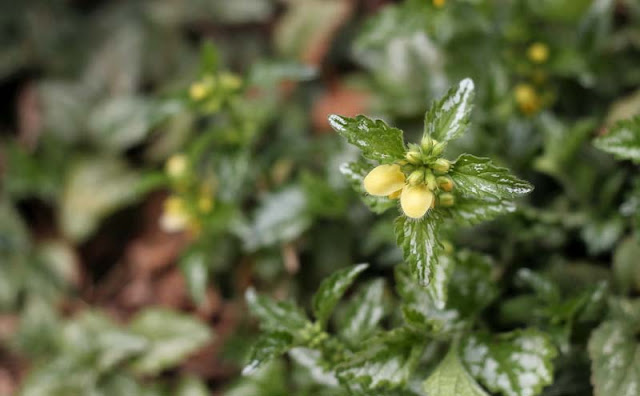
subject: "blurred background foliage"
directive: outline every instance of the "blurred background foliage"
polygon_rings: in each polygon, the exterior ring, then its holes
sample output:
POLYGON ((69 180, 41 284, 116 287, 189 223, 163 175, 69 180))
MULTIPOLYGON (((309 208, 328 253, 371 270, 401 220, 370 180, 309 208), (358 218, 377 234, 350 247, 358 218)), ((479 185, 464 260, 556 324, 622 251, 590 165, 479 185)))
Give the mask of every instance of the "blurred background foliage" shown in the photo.
POLYGON ((148 1, 0 1, 0 394, 49 395, 338 395, 343 391, 322 381, 303 355, 276 362, 247 378, 238 375, 258 332, 245 307, 244 292, 250 285, 277 298, 295 299, 305 307, 322 279, 335 270, 360 261, 372 264, 363 277, 377 283, 382 306, 398 304, 392 288, 392 265, 402 260, 390 224, 395 212, 379 216, 369 213, 338 168, 358 155, 329 129, 327 114, 370 114, 403 128, 413 141, 421 134, 424 110, 450 86, 466 76, 475 80, 477 95, 471 131, 449 150, 491 156, 537 187, 516 213, 474 228, 452 229, 447 237, 455 249, 471 249, 491 255, 500 274, 499 299, 484 313, 491 329, 508 329, 524 324, 544 326, 567 352, 546 395, 585 395, 591 392, 584 344, 595 317, 579 317, 573 304, 558 304, 607 282, 622 297, 640 293, 639 230, 640 181, 637 166, 597 150, 590 143, 618 121, 640 114, 640 4, 634 0, 351 0, 158 0, 148 1), (543 282, 552 282, 553 296, 539 293, 543 282))

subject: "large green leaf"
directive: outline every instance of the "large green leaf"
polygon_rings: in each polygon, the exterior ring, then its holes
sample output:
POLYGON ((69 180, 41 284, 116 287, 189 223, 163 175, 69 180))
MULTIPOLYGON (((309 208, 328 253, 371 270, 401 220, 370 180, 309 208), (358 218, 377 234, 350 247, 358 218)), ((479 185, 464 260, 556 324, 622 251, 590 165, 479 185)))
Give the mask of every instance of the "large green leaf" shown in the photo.
POLYGON ((533 190, 533 186, 529 183, 519 179, 510 173, 508 169, 494 165, 490 159, 486 158, 481 158, 468 154, 463 154, 456 160, 451 169, 450 174, 454 181, 456 190, 460 193, 465 196, 483 199, 488 195, 500 198, 512 198, 529 193, 533 190))
POLYGON ((452 347, 445 358, 431 374, 423 384, 424 391, 430 396, 489 396, 475 381, 466 370, 459 358, 455 347, 452 347))
POLYGON ((539 394, 545 386, 550 384, 553 379, 553 370, 552 361, 557 354, 557 350, 547 335, 535 329, 526 329, 495 335, 480 333, 471 335, 465 339, 462 348, 462 358, 472 375, 477 378, 492 392, 500 392, 506 396, 533 396, 539 394))
POLYGON ((438 238, 438 230, 441 219, 431 210, 426 216, 418 220, 411 219, 405 216, 398 217, 395 222, 395 232, 398 245, 402 248, 404 259, 408 263, 412 274, 418 281, 424 285, 429 284, 439 260, 439 257, 442 249, 438 238))
POLYGON ((637 396, 640 389, 640 344, 636 339, 637 329, 621 320, 613 320, 602 323, 592 334, 589 341, 588 348, 592 363, 592 380, 595 396, 637 396))
POLYGON ((146 351, 136 358, 132 364, 133 369, 139 374, 154 374, 177 364, 186 357, 196 351, 212 339, 211 330, 203 323, 191 316, 163 309, 147 309, 134 318, 130 324, 131 333, 145 337, 149 344, 146 351))
POLYGON ((397 201, 392 200, 386 197, 374 196, 367 193, 364 188, 363 181, 367 174, 376 166, 363 160, 342 164, 339 170, 349 181, 353 189, 360 195, 363 202, 374 212, 380 214, 397 205, 397 201))
POLYGON ((628 120, 624 120, 616 123, 606 135, 599 137, 594 141, 594 145, 598 148, 614 155, 620 159, 624 159, 633 161, 637 163, 640 162, 640 116, 628 120))
POLYGON ((368 267, 368 264, 361 264, 340 270, 323 280, 318 290, 314 295, 312 304, 314 315, 319 322, 325 324, 339 300, 343 295, 347 289, 355 280, 358 275, 368 267))
POLYGON ((245 295, 246 300, 250 310, 259 319, 262 330, 273 332, 283 332, 294 335, 310 323, 302 310, 291 302, 277 302, 267 297, 256 294, 255 289, 248 289, 245 295))
POLYGON ((424 123, 425 135, 433 138, 441 142, 455 139, 461 136, 466 130, 468 126, 473 105, 474 91, 474 84, 472 80, 468 78, 461 81, 457 87, 452 87, 442 99, 432 105, 430 109, 426 112, 424 123))
POLYGON ((462 315, 466 317, 477 313, 489 305, 495 299, 498 294, 498 288, 495 281, 492 276, 494 268, 493 261, 487 256, 481 254, 463 251, 456 255, 455 260, 455 269, 452 275, 449 284, 449 305, 459 311, 462 315))
POLYGON ((265 363, 283 354, 291 348, 294 344, 294 340, 292 336, 285 332, 270 332, 262 335, 254 346, 253 346, 249 362, 242 370, 242 375, 248 375, 254 372, 265 363))
POLYGON ((516 208, 514 202, 508 199, 503 199, 488 195, 483 198, 472 198, 461 196, 457 196, 455 200, 455 205, 449 208, 440 207, 437 210, 442 212, 446 216, 452 217, 456 222, 466 225, 474 225, 486 221, 492 220, 502 214, 514 212, 516 208))
POLYGON ((354 118, 343 117, 338 115, 330 115, 329 121, 334 130, 349 141, 348 142, 362 150, 363 156, 371 160, 387 163, 404 158, 405 150, 403 139, 403 134, 401 130, 388 126, 383 120, 372 120, 362 115, 357 116, 354 118))
POLYGON ((338 366, 337 371, 340 382, 350 387, 362 386, 371 390, 380 388, 385 389, 392 389, 404 386, 412 373, 424 348, 424 346, 414 334, 404 329, 400 328, 369 340, 363 344, 363 349, 353 355, 345 362, 338 366))
POLYGON ((342 315, 338 316, 343 319, 338 322, 338 326, 341 337, 353 345, 357 345, 363 340, 374 334, 380 322, 386 314, 388 309, 385 303, 385 283, 383 279, 376 279, 358 290, 356 294, 349 300, 342 315))

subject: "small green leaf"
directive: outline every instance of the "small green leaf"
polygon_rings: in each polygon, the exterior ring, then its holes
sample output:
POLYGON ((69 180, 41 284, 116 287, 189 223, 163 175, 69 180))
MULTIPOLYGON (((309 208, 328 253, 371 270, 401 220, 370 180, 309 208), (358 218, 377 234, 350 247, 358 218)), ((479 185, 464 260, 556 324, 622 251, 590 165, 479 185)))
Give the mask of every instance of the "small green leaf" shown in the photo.
POLYGON ((462 324, 459 313, 455 310, 445 309, 441 302, 433 299, 433 294, 426 288, 415 280, 410 274, 406 266, 396 266, 395 274, 396 282, 396 289, 402 300, 402 305, 401 307, 404 318, 408 325, 420 331, 426 331, 440 333, 447 333, 459 328, 462 324))
POLYGON ((516 207, 513 201, 506 199, 502 199, 492 196, 486 195, 483 199, 476 198, 472 198, 461 196, 457 196, 455 200, 455 205, 449 208, 437 208, 446 216, 451 217, 460 224, 471 225, 475 225, 484 221, 492 220, 500 215, 514 212, 516 207))
POLYGON ((405 148, 403 140, 403 134, 401 130, 388 126, 383 120, 372 120, 362 115, 357 116, 354 118, 343 117, 338 115, 331 115, 328 120, 333 129, 346 139, 351 144, 361 149, 363 156, 368 159, 385 163, 389 163, 404 158, 405 152, 405 148))
POLYGON ((135 317, 130 324, 131 332, 146 338, 149 344, 147 350, 133 361, 132 366, 135 372, 142 374, 154 374, 177 364, 184 358, 196 351, 212 339, 211 330, 204 324, 190 316, 163 309, 147 309, 135 317))
POLYGON ((349 181, 353 189, 360 194, 362 201, 375 213, 380 214, 397 205, 397 201, 392 200, 386 197, 374 196, 369 194, 364 190, 363 181, 367 174, 376 166, 365 161, 361 160, 356 162, 346 163, 340 167, 340 171, 349 181))
POLYGON ((557 354, 557 350, 550 340, 549 336, 535 329, 527 329, 500 334, 496 336, 484 333, 472 335, 466 338, 462 346, 462 358, 472 375, 477 378, 492 392, 500 392, 506 396, 533 396, 539 394, 545 386, 551 384, 553 379, 553 370, 552 361, 557 354))
POLYGON ((363 343, 363 349, 352 356, 344 363, 338 366, 337 373, 340 382, 348 386, 363 386, 371 390, 376 389, 393 389, 406 385, 425 347, 415 335, 403 328, 399 328, 363 343))
POLYGON ((588 349, 592 362, 592 380, 595 396, 636 396, 640 388, 640 345, 637 341, 634 327, 620 320, 605 321, 592 333, 588 345, 588 349))
POLYGON ((253 346, 249 363, 243 368, 242 373, 244 375, 249 375, 252 373, 265 363, 283 354, 293 347, 294 343, 293 337, 289 334, 285 332, 272 332, 263 334, 254 346, 253 346))
POLYGON ((472 80, 468 78, 461 81, 457 87, 452 87, 442 99, 434 104, 426 113, 424 123, 425 136, 429 136, 441 142, 444 142, 458 138, 463 135, 468 126, 473 105, 474 91, 474 84, 472 80))
POLYGON ((453 178, 456 190, 464 196, 468 197, 484 199, 487 195, 496 197, 509 199, 529 193, 533 190, 533 186, 529 183, 519 179, 510 173, 508 169, 494 165, 490 159, 486 158, 481 158, 468 154, 462 154, 454 163, 449 175, 453 178))
POLYGON ((321 323, 325 325, 335 306, 339 300, 358 275, 368 267, 368 264, 361 264, 340 270, 323 280, 318 290, 314 295, 312 304, 315 317, 321 323))
POLYGON ((419 220, 414 220, 404 216, 398 217, 395 222, 395 232, 398 245, 402 248, 404 259, 409 265, 412 274, 422 285, 427 285, 431 280, 432 275, 438 263, 441 247, 438 237, 438 229, 441 219, 431 210, 426 216, 419 220))
POLYGON ((247 290, 245 297, 252 314, 258 317, 262 330, 273 332, 284 332, 293 336, 296 332, 302 329, 309 324, 307 317, 301 309, 292 303, 288 302, 277 302, 267 297, 256 294, 253 288, 247 290))
POLYGON ((607 134, 594 140, 594 145, 598 148, 609 153, 613 154, 617 159, 630 160, 640 164, 640 115, 630 119, 621 121, 615 124, 607 134))
POLYGON ((384 298, 385 288, 385 283, 383 279, 377 279, 364 287, 357 291, 358 292, 348 303, 344 312, 344 326, 339 326, 341 337, 350 343, 356 345, 373 334, 376 330, 378 324, 386 314, 386 310, 384 298))
POLYGON ((459 359, 456 347, 452 347, 444 359, 423 384, 424 391, 430 396, 489 396, 475 381, 469 374, 459 359))

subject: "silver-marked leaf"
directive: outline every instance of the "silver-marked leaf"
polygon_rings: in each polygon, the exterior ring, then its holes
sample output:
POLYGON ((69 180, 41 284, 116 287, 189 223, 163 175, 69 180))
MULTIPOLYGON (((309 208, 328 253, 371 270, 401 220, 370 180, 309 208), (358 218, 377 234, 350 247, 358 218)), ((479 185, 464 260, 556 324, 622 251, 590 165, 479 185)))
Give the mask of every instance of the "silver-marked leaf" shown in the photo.
POLYGON ((484 199, 488 196, 503 198, 512 198, 526 194, 532 191, 534 187, 529 183, 519 179, 510 173, 508 169, 494 165, 489 158, 481 158, 468 154, 462 154, 454 163, 449 174, 454 180, 456 190, 463 196, 484 199))
POLYGON ((636 117, 628 120, 624 120, 616 123, 606 135, 599 137, 594 140, 594 145, 598 148, 609 153, 613 154, 616 158, 621 159, 630 160, 640 164, 640 116, 636 117))
POLYGON ((406 266, 400 265, 395 268, 396 289, 402 300, 402 304, 401 308, 405 322, 411 327, 419 331, 423 331, 438 333, 447 333, 461 328, 464 323, 461 321, 459 312, 455 310, 447 309, 440 302, 433 299, 433 293, 428 291, 428 287, 424 287, 411 276, 406 266))
POLYGON ((333 371, 327 368, 327 364, 324 360, 321 351, 302 347, 295 347, 289 351, 289 356, 298 364, 308 370, 309 373, 315 382, 329 386, 338 386, 338 381, 333 371))
POLYGON ((473 105, 474 89, 474 84, 471 79, 467 78, 460 82, 457 87, 452 87, 440 101, 434 103, 425 115, 424 126, 424 134, 433 138, 441 142, 455 139, 463 135, 468 126, 473 105))
POLYGON ((501 334, 494 336, 490 334, 482 333, 471 335, 464 340, 462 347, 462 359, 472 375, 479 380, 488 389, 493 392, 500 392, 506 396, 533 396, 539 394, 545 386, 551 384, 553 380, 553 370, 552 361, 558 353, 548 335, 534 329, 526 329, 501 334))
POLYGON ((385 302, 385 284, 384 279, 376 279, 367 285, 361 288, 348 302, 343 316, 344 320, 338 324, 341 337, 350 343, 356 345, 365 339, 374 334, 379 323, 385 315, 387 310, 385 302))
POLYGON ((338 115, 329 115, 329 122, 333 129, 346 139, 351 144, 362 150, 363 156, 371 160, 387 163, 404 158, 405 150, 402 131, 396 128, 391 127, 381 120, 373 120, 363 115, 359 115, 354 118, 343 117, 338 115))
POLYGON ((589 341, 588 349, 592 362, 592 380, 595 396, 636 396, 640 390, 640 343, 637 342, 634 328, 624 321, 613 320, 602 323, 592 334, 589 341))
POLYGON ((498 288, 495 281, 492 279, 493 263, 490 257, 481 254, 462 251, 456 255, 455 260, 456 261, 455 268, 449 283, 449 306, 456 309, 465 317, 478 313, 492 302, 498 294, 498 288))
POLYGON ((337 303, 358 275, 368 267, 368 264, 360 264, 337 271, 322 281, 321 285, 313 297, 312 305, 314 314, 317 320, 321 323, 326 323, 337 303))
POLYGON ((292 336, 285 332, 272 332, 263 334, 252 348, 251 355, 249 362, 242 370, 242 375, 250 375, 265 363, 287 352, 295 344, 292 336))
POLYGON ((438 238, 438 228, 441 221, 440 217, 433 211, 429 211, 426 216, 418 220, 411 219, 405 216, 398 217, 395 222, 395 231, 397 243, 402 249, 404 258, 409 265, 412 274, 422 285, 428 285, 438 264, 441 248, 438 238))
POLYGON ((503 214, 514 212, 516 208, 515 203, 508 199, 503 199, 488 195, 481 199, 457 196, 455 200, 455 205, 449 208, 438 208, 437 210, 442 212, 446 216, 452 217, 458 223, 466 225, 475 225, 485 221, 491 220, 503 214))
POLYGON ((353 162, 342 164, 339 171, 348 179, 353 189, 360 194, 362 201, 375 213, 380 214, 397 205, 397 201, 392 200, 386 197, 382 197, 370 195, 364 190, 363 181, 367 174, 376 166, 364 161, 356 161, 358 162, 353 162))
POLYGON ((428 396, 489 396, 474 380, 463 365, 458 356, 457 349, 453 346, 443 360, 423 384, 423 388, 428 396))
POLYGON ((258 295, 252 287, 245 292, 245 298, 252 314, 259 318, 261 329, 264 331, 288 333, 293 336, 296 332, 309 324, 309 322, 303 311, 293 303, 284 301, 277 302, 265 296, 258 295))
POLYGON ((361 386, 370 390, 379 389, 394 389, 406 385, 423 351, 424 347, 420 340, 412 333, 403 328, 399 328, 367 341, 362 350, 354 354, 345 362, 339 365, 337 369, 337 374, 341 383, 350 387, 357 388, 361 386))

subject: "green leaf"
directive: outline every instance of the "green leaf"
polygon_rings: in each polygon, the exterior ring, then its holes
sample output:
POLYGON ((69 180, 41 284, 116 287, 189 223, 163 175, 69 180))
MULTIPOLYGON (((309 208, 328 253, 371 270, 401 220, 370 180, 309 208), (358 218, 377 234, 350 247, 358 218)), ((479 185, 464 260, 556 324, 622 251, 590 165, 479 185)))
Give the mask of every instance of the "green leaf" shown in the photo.
POLYGON ((390 127, 382 120, 372 120, 362 115, 357 116, 354 118, 343 117, 338 115, 329 115, 329 122, 333 129, 346 139, 351 144, 362 150, 363 156, 370 160, 388 163, 404 158, 405 154, 405 149, 402 131, 396 128, 390 127))
POLYGON ((430 136, 440 142, 446 142, 460 137, 466 130, 468 126, 473 105, 474 91, 474 84, 472 80, 468 78, 461 81, 457 87, 452 87, 442 99, 432 105, 425 115, 424 126, 424 132, 425 136, 430 136))
POLYGON ((469 374, 459 359, 457 351, 455 347, 451 347, 451 349, 443 360, 427 379, 423 384, 424 391, 430 396, 489 396, 475 381, 469 374))
POLYGON ((455 310, 445 309, 442 302, 433 299, 433 293, 415 280, 410 274, 406 266, 398 265, 395 271, 396 285, 396 289, 402 300, 402 305, 401 307, 404 318, 408 325, 420 331, 428 331, 438 333, 447 333, 459 328, 462 324, 459 313, 455 310))
POLYGON ((456 196, 455 201, 455 205, 449 208, 440 207, 437 210, 441 212, 446 216, 453 218, 457 222, 466 225, 475 225, 485 221, 492 220, 500 215, 507 213, 511 213, 515 211, 516 207, 513 201, 506 199, 502 199, 488 195, 481 199, 477 198, 472 198, 461 196, 456 196))
POLYGON ((288 302, 277 302, 267 297, 256 294, 253 288, 247 290, 245 297, 251 313, 259 319, 262 330, 272 332, 284 332, 293 336, 295 333, 310 324, 304 312, 298 307, 292 303, 288 302))
POLYGON ((337 271, 322 281, 319 288, 313 297, 312 305, 314 314, 316 318, 320 323, 325 324, 339 300, 358 275, 368 267, 368 264, 360 264, 337 271))
POLYGON ((242 373, 244 375, 249 375, 259 368, 265 363, 283 354, 293 347, 294 343, 293 337, 289 334, 285 332, 270 332, 262 335, 252 349, 251 356, 247 365, 243 368, 242 373))
POLYGON ((633 118, 616 123, 606 135, 599 137, 594 140, 594 145, 598 148, 612 154, 619 159, 630 160, 636 163, 640 163, 640 115, 633 118))
POLYGON ((205 298, 207 285, 209 278, 209 268, 207 260, 207 254, 199 249, 194 249, 182 257, 180 261, 180 267, 187 283, 187 286, 191 297, 197 304, 201 304, 205 298))
POLYGON ((492 392, 500 392, 506 396, 533 396, 539 394, 545 386, 551 384, 553 379, 553 370, 552 361, 558 354, 548 335, 534 329, 526 329, 495 335, 480 333, 471 335, 465 339, 461 349, 463 361, 473 376, 477 378, 492 392))
POLYGON ((223 393, 227 396, 278 396, 287 394, 287 386, 286 381, 287 377, 287 373, 281 359, 277 359, 270 362, 262 366, 249 376, 242 376, 227 390, 223 393))
POLYGON ((424 348, 422 342, 412 333, 403 328, 399 328, 367 341, 363 346, 362 350, 354 354, 345 362, 338 366, 337 373, 340 382, 351 387, 363 386, 371 390, 376 389, 392 389, 405 386, 417 363, 424 348))
POLYGON ((178 396, 207 396, 210 394, 205 383, 200 379, 195 377, 189 376, 181 379, 176 390, 175 395, 178 396))
POLYGON ((338 325, 341 337, 353 345, 357 345, 363 340, 374 334, 379 323, 386 314, 385 299, 384 301, 385 285, 384 279, 377 279, 357 291, 359 292, 349 301, 344 312, 343 326, 338 325))
POLYGON ((455 260, 455 270, 452 275, 449 284, 449 305, 457 310, 465 317, 476 314, 489 305, 498 296, 498 288, 495 281, 492 276, 494 265, 490 257, 481 254, 464 251, 456 255, 455 260))
POLYGON ((404 216, 398 217, 395 222, 395 231, 397 243, 402 249, 404 259, 409 265, 412 274, 422 285, 428 285, 438 264, 440 254, 442 249, 438 238, 438 230, 441 219, 433 211, 429 211, 426 216, 418 220, 414 220, 404 216))
POLYGON ((392 200, 386 197, 374 196, 367 193, 364 188, 363 181, 367 174, 376 166, 368 162, 362 160, 356 162, 346 163, 340 166, 340 171, 349 181, 352 187, 360 196, 363 202, 375 213, 380 214, 397 205, 397 201, 392 200))
POLYGON ((588 349, 592 362, 592 380, 595 396, 636 396, 640 387, 640 345, 636 338, 636 329, 623 321, 619 320, 605 321, 592 333, 588 345, 588 349))
POLYGON ((533 186, 529 183, 519 179, 510 173, 508 169, 496 166, 492 162, 489 158, 481 158, 468 154, 462 154, 454 163, 449 174, 454 180, 456 191, 464 196, 468 197, 484 199, 487 195, 499 198, 512 198, 526 194, 533 190, 533 186))
POLYGON ((132 363, 133 370, 140 374, 155 374, 163 370, 176 365, 183 359, 199 349, 212 339, 211 330, 204 324, 191 316, 163 309, 147 309, 135 317, 130 324, 130 329, 132 333, 145 337, 149 343, 147 350, 132 363))

